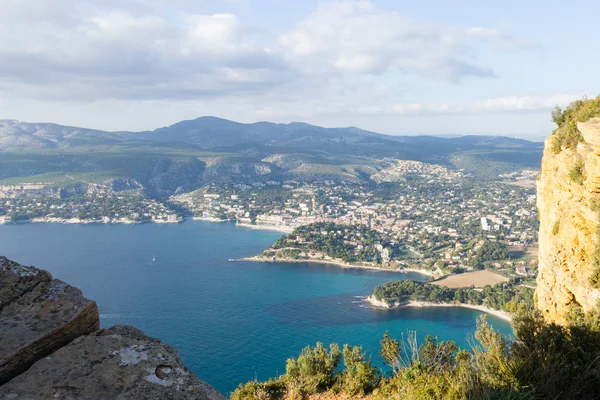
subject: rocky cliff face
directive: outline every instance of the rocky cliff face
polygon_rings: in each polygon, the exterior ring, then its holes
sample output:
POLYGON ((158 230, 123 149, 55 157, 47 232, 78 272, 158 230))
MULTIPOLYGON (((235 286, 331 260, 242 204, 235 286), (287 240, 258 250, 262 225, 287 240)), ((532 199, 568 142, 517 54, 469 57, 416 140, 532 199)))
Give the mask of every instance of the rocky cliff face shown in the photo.
POLYGON ((595 307, 600 299, 600 291, 594 283, 597 277, 600 258, 598 230, 599 223, 600 195, 600 118, 596 118, 583 123, 577 123, 584 140, 571 148, 556 149, 555 136, 549 137, 546 141, 540 177, 538 183, 538 204, 540 219, 539 246, 539 268, 537 298, 537 304, 547 320, 561 324, 565 323, 566 317, 572 306, 578 306, 588 311, 595 307))
POLYGON ((119 326, 99 331, 99 315, 96 303, 85 298, 80 290, 53 278, 48 272, 16 263, 0 256, 0 399, 50 399, 193 399, 222 400, 223 396, 186 369, 175 349, 143 334, 133 327, 119 326))

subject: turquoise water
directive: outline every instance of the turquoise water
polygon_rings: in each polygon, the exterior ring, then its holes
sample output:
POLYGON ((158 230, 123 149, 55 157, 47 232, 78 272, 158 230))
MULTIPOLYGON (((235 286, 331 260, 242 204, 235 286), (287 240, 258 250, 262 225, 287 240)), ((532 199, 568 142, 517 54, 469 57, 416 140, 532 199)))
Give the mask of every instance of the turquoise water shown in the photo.
MULTIPOLYGON (((45 224, 0 225, 0 253, 19 262, 49 270, 54 276, 82 289, 85 295, 98 302, 103 328, 118 324, 130 324, 177 347, 188 367, 226 395, 242 381, 269 378, 285 371, 285 360, 299 353, 304 346, 320 341, 362 345, 378 365, 379 341, 386 330, 398 338, 409 330, 417 331, 419 338, 429 333, 457 341, 463 348, 468 346, 466 337, 473 334, 478 311, 459 308, 440 308, 387 311, 368 308, 356 297, 370 294, 375 286, 393 279, 423 279, 419 276, 367 270, 355 270, 311 264, 272 264, 227 261, 232 258, 254 255, 279 237, 280 233, 246 229, 227 224, 188 221, 178 225, 67 225, 45 224)), ((504 333, 510 334, 510 324, 490 316, 489 321, 504 333)))

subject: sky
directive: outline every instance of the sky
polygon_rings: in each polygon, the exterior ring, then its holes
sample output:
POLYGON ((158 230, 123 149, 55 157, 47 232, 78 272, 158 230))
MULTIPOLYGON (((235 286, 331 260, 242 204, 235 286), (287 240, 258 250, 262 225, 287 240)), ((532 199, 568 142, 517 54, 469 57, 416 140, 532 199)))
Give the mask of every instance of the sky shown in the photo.
POLYGON ((0 0, 0 118, 34 122, 49 122, 107 130, 150 130, 184 120, 210 115, 242 122, 270 121, 284 123, 298 121, 329 127, 354 126, 387 134, 493 134, 541 140, 551 132, 550 110, 579 98, 600 94, 600 52, 595 50, 599 29, 600 2, 596 0, 453 0, 0 0))

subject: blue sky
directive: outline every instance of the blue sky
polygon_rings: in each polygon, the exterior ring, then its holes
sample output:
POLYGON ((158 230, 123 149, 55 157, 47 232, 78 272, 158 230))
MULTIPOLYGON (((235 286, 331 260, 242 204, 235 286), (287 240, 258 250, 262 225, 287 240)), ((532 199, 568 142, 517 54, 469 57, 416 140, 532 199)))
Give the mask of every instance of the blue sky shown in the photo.
POLYGON ((540 140, 553 129, 548 113, 555 104, 563 106, 584 95, 591 96, 600 93, 600 53, 595 51, 600 1, 473 1, 338 0, 334 1, 232 0, 35 0, 1 0, 0 13, 0 118, 51 122, 112 130, 134 130, 151 129, 208 114, 244 122, 267 120, 277 122, 301 121, 326 126, 354 126, 389 134, 484 134, 507 135, 540 140))

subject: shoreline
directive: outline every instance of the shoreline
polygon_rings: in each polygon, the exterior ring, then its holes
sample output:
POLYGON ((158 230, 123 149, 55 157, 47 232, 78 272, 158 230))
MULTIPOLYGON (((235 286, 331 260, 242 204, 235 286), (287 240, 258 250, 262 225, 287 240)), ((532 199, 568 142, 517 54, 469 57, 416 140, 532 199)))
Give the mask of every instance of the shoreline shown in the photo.
POLYGON ((406 308, 444 307, 456 307, 472 309, 478 311, 491 315, 504 320, 508 322, 512 322, 512 316, 504 311, 492 309, 482 305, 474 305, 462 303, 437 303, 417 301, 411 300, 407 302, 390 304, 382 300, 378 300, 372 294, 365 299, 365 301, 375 308, 394 310, 406 308))
POLYGON ((192 217, 191 219, 195 221, 201 221, 219 223, 225 223, 235 221, 234 219, 222 219, 211 217, 192 217))
POLYGON ((94 224, 101 225, 139 225, 152 223, 161 224, 178 224, 184 222, 183 220, 173 221, 163 221, 161 220, 157 221, 153 220, 131 221, 115 221, 105 222, 101 220, 88 220, 53 218, 33 218, 35 219, 16 221, 0 221, 0 225, 11 225, 34 224, 52 224, 75 225, 90 225, 94 224))
POLYGON ((252 256, 250 257, 244 257, 238 260, 243 261, 269 263, 309 263, 331 265, 347 269, 366 269, 379 271, 405 274, 406 273, 417 273, 429 277, 434 276, 431 272, 423 270, 411 269, 390 269, 378 267, 370 265, 365 265, 349 264, 339 261, 332 260, 312 259, 302 260, 287 258, 277 258, 274 260, 260 256, 252 256))
POLYGON ((251 224, 249 223, 239 223, 239 222, 235 225, 240 227, 258 230, 263 230, 274 231, 288 234, 293 232, 295 228, 293 227, 274 225, 251 224))
MULTIPOLYGON (((108 222, 101 220, 84 220, 78 219, 52 218, 42 217, 27 220, 9 221, 0 219, 0 225, 40 224, 46 223, 51 224, 78 225, 89 225, 93 224, 104 225, 138 225, 151 223, 162 224, 177 224, 182 223, 188 220, 209 222, 212 223, 231 223, 236 221, 236 219, 221 219, 209 217, 185 217, 177 221, 147 220, 136 221, 130 220, 123 221, 117 220, 112 220, 108 222)), ((272 225, 259 225, 244 223, 237 223, 234 225, 249 229, 275 231, 287 234, 292 233, 295 228, 291 227, 272 225)))

